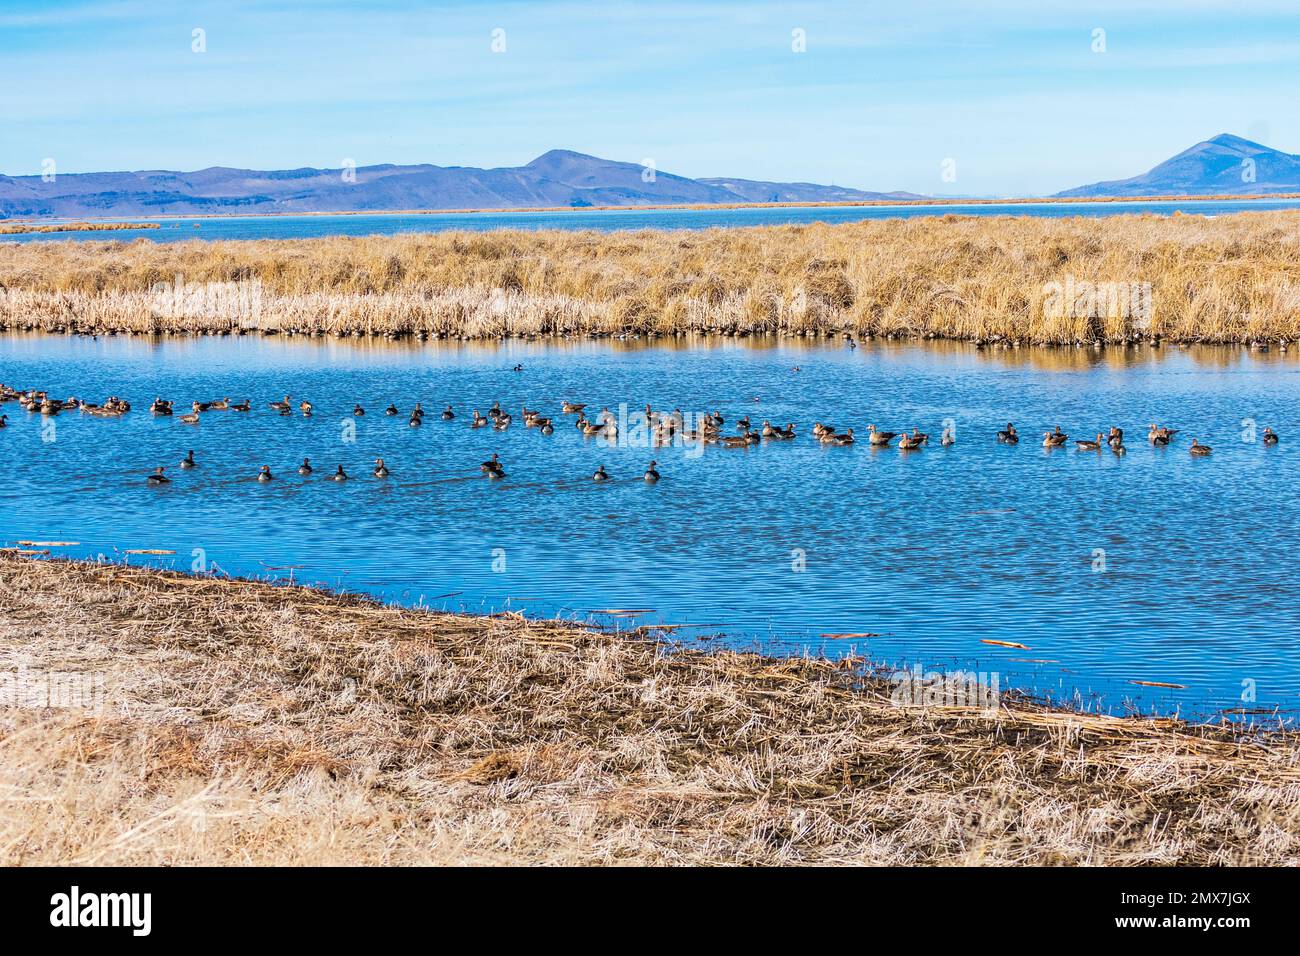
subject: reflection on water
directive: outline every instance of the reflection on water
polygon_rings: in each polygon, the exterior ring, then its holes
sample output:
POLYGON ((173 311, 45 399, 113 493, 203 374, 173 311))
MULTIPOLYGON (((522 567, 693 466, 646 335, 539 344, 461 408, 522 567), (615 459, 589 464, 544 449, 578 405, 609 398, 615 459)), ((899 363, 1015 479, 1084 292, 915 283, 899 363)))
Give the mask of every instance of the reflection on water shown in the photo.
POLYGON ((1094 707, 1210 713, 1230 708, 1291 710, 1300 694, 1293 541, 1300 527, 1294 489, 1297 356, 1212 348, 980 349, 964 344, 842 346, 796 340, 417 344, 353 340, 76 338, 0 336, 0 382, 98 401, 117 393, 136 405, 120 420, 64 412, 50 431, 12 402, 0 438, 10 474, 0 488, 0 540, 78 540, 70 554, 115 556, 132 547, 173 549, 176 557, 130 557, 187 569, 200 558, 230 573, 287 576, 429 605, 476 610, 511 608, 581 617, 612 607, 651 609, 619 620, 691 625, 673 632, 683 642, 721 633, 736 644, 786 652, 860 653, 882 662, 997 672, 1002 682, 1094 707), (743 449, 600 448, 558 413, 565 398, 600 408, 721 409, 728 419, 798 423, 800 439, 743 449), (822 446, 807 435, 814 419, 844 427, 919 428, 937 437, 950 419, 958 444, 912 452, 822 446), (147 414, 155 394, 175 399, 252 398, 253 413, 209 412, 197 427, 147 414), (1055 425, 1080 438, 1121 424, 1130 454, 1044 451, 1032 437, 1055 425), (468 428, 469 413, 497 402, 517 413, 522 404, 558 416, 551 437, 516 423, 505 433, 468 428), (265 406, 286 393, 314 402, 315 415, 280 417, 265 406), (419 429, 381 412, 392 401, 405 411, 418 400, 431 414, 419 429), (1182 429, 1177 445, 1158 450, 1144 440, 1152 421, 1182 429), (507 465, 507 481, 485 482, 477 466, 496 451, 507 465), (162 463, 175 481, 162 488, 146 488, 143 475, 162 463), (1008 420, 1027 437, 1013 448, 993 439, 1008 420), (1209 459, 1193 459, 1185 449, 1193 436, 1215 447, 1209 459), (382 455, 393 472, 385 481, 370 478, 370 462, 382 455), (1267 424, 1283 435, 1276 448, 1253 441, 1267 424), (652 487, 639 479, 651 457, 664 477, 652 487), (326 479, 340 461, 355 478, 342 486, 326 479), (617 480, 599 486, 589 476, 601 462, 617 480), (201 465, 189 472, 175 466, 191 447, 201 465), (253 478, 264 462, 279 476, 267 485, 253 478), (1133 680, 1184 684, 1185 690, 1136 686, 1133 680), (295 468, 308 455, 318 470, 306 479, 295 468), (450 402, 460 417, 443 423, 436 413, 450 402))

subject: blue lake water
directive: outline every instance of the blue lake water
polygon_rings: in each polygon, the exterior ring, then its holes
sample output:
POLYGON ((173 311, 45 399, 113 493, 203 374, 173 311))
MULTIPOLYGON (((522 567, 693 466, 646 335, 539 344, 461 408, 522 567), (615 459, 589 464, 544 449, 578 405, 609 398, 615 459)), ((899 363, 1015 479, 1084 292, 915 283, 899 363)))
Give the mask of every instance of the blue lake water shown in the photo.
POLYGON ((979 351, 963 344, 838 346, 769 341, 417 344, 247 338, 164 339, 59 337, 0 335, 0 383, 99 402, 116 393, 135 405, 117 420, 69 412, 44 420, 10 401, 0 443, 9 472, 0 487, 0 540, 76 540, 64 553, 121 560, 127 548, 173 549, 177 555, 126 559, 188 569, 198 560, 227 572, 324 583, 414 604, 480 611, 508 608, 606 621, 687 624, 673 635, 690 644, 703 636, 784 653, 865 654, 880 662, 997 672, 1000 682, 1093 708, 1211 715, 1228 708, 1292 711, 1300 699, 1300 614, 1294 546, 1300 527, 1296 488, 1300 362, 1296 355, 1214 348, 979 351), (578 433, 559 405, 567 399, 611 408, 720 409, 725 417, 796 423, 800 438, 742 449, 613 447, 578 433), (808 435, 815 419, 853 428, 957 430, 953 448, 824 447, 808 435), (1074 438, 1124 426, 1128 456, 1042 448, 1037 434, 1058 424, 1074 438), (252 398, 252 413, 206 412, 196 427, 147 412, 157 394, 177 401, 252 398), (469 428, 469 414, 498 400, 517 417, 507 432, 469 428), (517 413, 522 404, 557 416, 553 436, 523 427, 517 413), (266 404, 287 394, 314 402, 314 415, 280 417, 266 404), (391 401, 405 412, 418 400, 430 414, 421 428, 381 413, 391 401), (1183 430, 1170 448, 1154 448, 1145 438, 1152 420, 1183 430), (485 481, 477 465, 496 451, 507 468, 505 481, 485 481), (1010 419, 1026 436, 1017 447, 998 445, 994 434, 1010 419), (145 473, 167 465, 172 484, 147 488, 145 473), (1215 448, 1206 460, 1187 454, 1193 436, 1215 448), (639 478, 652 457, 664 477, 652 487, 639 478), (1258 438, 1266 424, 1281 432, 1281 444, 1267 448, 1258 438), (326 479, 341 462, 354 479, 341 485, 326 479), (392 469, 384 481, 369 474, 377 455, 392 469), (589 477, 602 462, 616 480, 600 485, 589 477), (1142 687, 1132 680, 1185 684, 1185 690, 1142 687), (262 463, 278 477, 265 485, 253 480, 262 463), (295 472, 304 455, 318 468, 309 478, 295 472), (593 613, 611 609, 645 609, 622 618, 593 613), (458 417, 445 423, 436 414, 450 402, 458 417), (986 639, 1026 644, 1027 650, 983 644, 986 639), (199 468, 176 467, 193 448, 199 468))
MULTIPOLYGON (((306 238, 339 235, 362 235, 508 228, 585 230, 694 229, 803 223, 842 223, 874 219, 953 215, 1021 215, 1046 217, 1095 216, 1148 213, 1168 216, 1178 212, 1212 216, 1239 212, 1299 208, 1300 200, 1189 201, 969 204, 815 207, 770 207, 588 210, 523 212, 519 211, 414 214, 299 215, 161 219, 142 218, 136 221, 161 223, 160 229, 24 234, 0 236, 3 241, 124 240, 143 238, 158 242, 193 240, 306 238)), ((117 221, 133 221, 129 216, 117 221)))

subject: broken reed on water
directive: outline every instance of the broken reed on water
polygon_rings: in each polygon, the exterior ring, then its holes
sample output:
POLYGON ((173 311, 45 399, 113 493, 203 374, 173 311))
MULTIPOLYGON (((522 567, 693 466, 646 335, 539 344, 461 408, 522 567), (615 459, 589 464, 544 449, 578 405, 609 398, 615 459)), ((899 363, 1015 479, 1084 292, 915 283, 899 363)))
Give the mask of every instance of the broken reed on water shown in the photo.
POLYGON ((1277 342, 1300 338, 1300 209, 1207 217, 1181 214, 1059 218, 942 216, 849 223, 630 232, 495 230, 312 239, 154 243, 150 241, 14 244, 0 250, 0 327, 61 332, 155 334, 283 334, 461 338, 691 334, 874 335, 1038 344, 1118 343, 1157 339, 1186 342, 1277 342))

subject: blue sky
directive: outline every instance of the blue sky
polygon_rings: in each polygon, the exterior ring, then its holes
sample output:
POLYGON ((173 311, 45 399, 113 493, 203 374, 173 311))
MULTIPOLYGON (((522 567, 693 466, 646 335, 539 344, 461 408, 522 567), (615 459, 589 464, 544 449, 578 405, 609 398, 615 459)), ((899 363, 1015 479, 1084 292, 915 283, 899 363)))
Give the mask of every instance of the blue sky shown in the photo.
POLYGON ((1251 3, 1199 0, 911 2, 626 2, 439 3, 294 0, 174 4, 130 1, 16 3, 0 0, 0 57, 6 89, 0 116, 0 172, 36 174, 48 156, 61 172, 155 168, 340 166, 343 161, 489 166, 518 165, 556 146, 689 175, 828 182, 870 189, 977 195, 1045 194, 1087 182, 1136 174, 1203 138, 1230 131, 1292 153, 1300 150, 1300 14, 1296 1, 1251 3), (205 30, 206 52, 192 51, 194 29, 205 30), (795 29, 806 31, 806 52, 791 49, 795 29), (505 51, 492 52, 493 30, 504 30, 505 51), (1104 52, 1094 52, 1097 29, 1104 30, 1104 52), (948 158, 956 181, 941 178, 948 158))

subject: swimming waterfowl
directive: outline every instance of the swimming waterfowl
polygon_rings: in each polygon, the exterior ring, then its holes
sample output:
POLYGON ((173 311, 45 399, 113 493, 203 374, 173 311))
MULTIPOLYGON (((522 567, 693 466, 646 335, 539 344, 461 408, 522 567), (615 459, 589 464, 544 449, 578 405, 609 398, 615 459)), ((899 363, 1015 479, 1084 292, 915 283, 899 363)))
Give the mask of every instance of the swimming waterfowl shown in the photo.
POLYGON ((649 483, 657 482, 660 478, 660 474, 657 469, 657 461, 651 460, 643 476, 645 481, 649 483))
POLYGON ((193 412, 180 417, 179 421, 186 424, 197 424, 200 418, 199 413, 193 412))
POLYGON ((354 404, 353 413, 354 417, 361 417, 365 415, 365 411, 363 407, 358 404, 354 404))
POLYGON ((898 448, 901 450, 914 450, 920 448, 925 442, 925 437, 920 435, 910 435, 905 433, 898 436, 898 448))
POLYGON ((391 404, 385 409, 385 414, 389 416, 395 416, 399 414, 399 411, 395 405, 391 404))
POLYGON ((1269 427, 1265 427, 1263 431, 1263 443, 1266 445, 1276 445, 1279 440, 1279 436, 1269 427))
POLYGON ((1114 448, 1123 446, 1123 430, 1113 425, 1109 430, 1107 438, 1107 444, 1114 448))
POLYGON ((758 433, 746 429, 742 434, 735 436, 724 436, 719 439, 719 443, 726 447, 733 448, 746 447, 762 439, 758 433))
POLYGON ((377 458, 375 461, 375 468, 373 469, 373 473, 376 478, 383 478, 388 477, 389 471, 386 466, 383 458, 377 458))
POLYGON ((836 434, 829 437, 831 443, 836 445, 845 446, 850 445, 854 443, 854 435, 853 430, 850 426, 844 434, 836 434))
POLYGON ((191 405, 193 413, 201 413, 206 411, 211 407, 210 403, 206 403, 197 401, 192 401, 191 405))
POLYGON ((7 415, 0 415, 0 428, 4 428, 7 427, 7 415))
POLYGON ((193 450, 189 450, 185 458, 180 463, 181 468, 186 469, 196 467, 197 463, 194 458, 194 454, 193 450))
POLYGON ((273 480, 273 475, 272 475, 268 465, 262 465, 256 480, 261 482, 265 482, 273 480))
POLYGON ((298 473, 305 476, 310 475, 313 471, 313 467, 311 466, 309 458, 305 457, 298 469, 298 473))
POLYGON ((441 419, 445 421, 453 420, 455 416, 452 406, 448 405, 441 414, 441 419))
POLYGON ((1150 424, 1148 436, 1150 441, 1154 444, 1165 445, 1169 444, 1173 437, 1177 434, 1178 430, 1165 427, 1158 427, 1155 423, 1150 424))
POLYGON ((495 418, 493 429, 503 431, 510 426, 512 419, 508 413, 500 413, 495 418))
POLYGON ((228 396, 220 400, 211 402, 208 407, 213 410, 228 410, 230 406, 230 400, 228 396))
POLYGON ((152 414, 162 416, 173 415, 173 402, 165 400, 158 396, 151 405, 150 410, 152 414))
POLYGON ((300 410, 305 417, 311 416, 313 409, 312 403, 306 400, 301 401, 299 406, 300 410))
POLYGON ((1102 434, 1098 433, 1095 441, 1091 440, 1076 440, 1075 444, 1078 450, 1085 451, 1095 451, 1100 450, 1103 440, 1102 434))
POLYGON ((500 407, 500 401, 495 401, 487 413, 489 418, 495 419, 501 415, 504 414, 500 407))
POLYGON ((912 430, 911 437, 914 440, 918 440, 922 444, 928 444, 928 433, 920 433, 918 429, 915 426, 912 430))
POLYGON ((410 427, 419 427, 422 423, 423 416, 416 411, 413 411, 410 416, 409 421, 410 427))
POLYGON ((1212 448, 1206 445, 1202 445, 1194 438, 1189 449, 1190 454, 1197 456, 1205 456, 1211 454, 1212 448))
POLYGON ((603 482, 611 479, 610 478, 603 465, 598 466, 597 470, 593 474, 593 480, 597 482, 603 482))
POLYGON ((503 467, 500 461, 497 453, 493 453, 490 459, 480 464, 480 470, 491 477, 494 474, 503 472, 503 467))
POLYGON ((567 414, 581 414, 586 407, 586 403, 575 403, 567 401, 562 401, 562 413, 567 414))
POLYGON ((1124 456, 1127 452, 1126 447, 1121 443, 1119 444, 1112 444, 1111 449, 1116 456, 1124 456))
POLYGON ((339 464, 335 473, 332 477, 333 481, 340 482, 348 480, 348 477, 341 464, 339 464))
POLYGON ((480 414, 480 412, 476 408, 473 413, 473 417, 471 423, 471 428, 479 428, 489 424, 489 419, 480 414))
POLYGON ((249 412, 251 409, 251 401, 246 398, 243 402, 230 405, 230 410, 238 412, 249 412))
MULTIPOLYGON (((820 439, 827 435, 832 434, 836 431, 835 426, 825 424, 819 421, 813 423, 812 431, 812 435, 816 438, 820 439)), ((869 432, 873 430, 874 426, 869 426, 869 432)))
POLYGON ((540 427, 540 432, 544 435, 551 435, 554 431, 554 426, 550 418, 544 420, 540 427))
POLYGON ((892 440, 896 437, 896 432, 878 431, 873 423, 868 425, 869 445, 880 447, 889 445, 892 440))
POLYGON ((1014 424, 1009 422, 1005 430, 999 431, 997 435, 999 442, 1011 444, 1016 444, 1019 440, 1019 436, 1014 424))
POLYGON ((286 395, 283 401, 269 402, 268 407, 276 410, 281 414, 285 415, 290 414, 292 409, 291 402, 291 396, 286 395))
POLYGON ((147 476, 146 482, 150 485, 158 485, 166 483, 170 483, 170 479, 164 475, 164 467, 158 466, 153 473, 147 476))
POLYGON ((941 436, 941 446, 945 447, 949 447, 955 444, 955 435, 952 429, 945 428, 941 436))
POLYGON ((1045 432, 1043 446, 1049 448, 1062 447, 1069 436, 1061 432, 1058 426, 1055 432, 1045 432))

